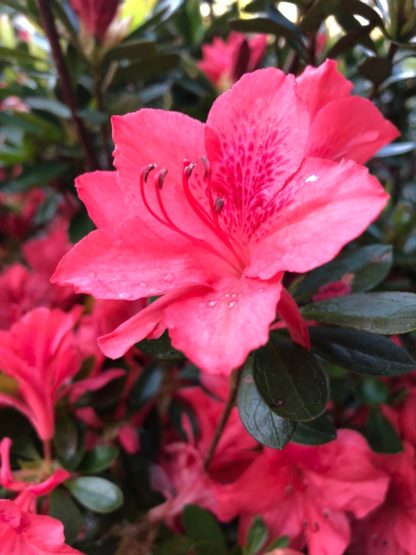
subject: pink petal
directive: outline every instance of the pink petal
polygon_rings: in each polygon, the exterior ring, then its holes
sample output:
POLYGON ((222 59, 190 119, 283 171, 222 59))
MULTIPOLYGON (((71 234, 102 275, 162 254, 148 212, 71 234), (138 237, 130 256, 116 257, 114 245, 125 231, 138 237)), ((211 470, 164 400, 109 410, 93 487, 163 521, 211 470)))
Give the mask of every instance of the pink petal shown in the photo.
POLYGON ((122 222, 115 232, 103 228, 92 232, 78 243, 61 261, 52 278, 53 282, 73 285, 77 292, 89 293, 100 299, 116 299, 133 300, 154 295, 159 295, 187 284, 208 283, 218 274, 232 271, 232 267, 219 256, 215 256, 204 248, 195 246, 179 236, 172 237, 160 235, 157 230, 149 228, 134 218, 122 222))
POLYGON ((331 102, 322 108, 312 121, 308 145, 308 155, 336 160, 348 158, 362 164, 368 161, 380 148, 389 143, 400 135, 399 131, 390 121, 386 120, 380 112, 369 100, 359 97, 348 97, 331 102))
POLYGON ((325 263, 334 258, 344 245, 361 234, 379 214, 386 204, 388 196, 375 178, 368 174, 367 169, 359 166, 351 161, 343 161, 337 164, 328 160, 314 159, 307 159, 300 170, 277 198, 274 219, 270 223, 270 231, 260 228, 259 233, 263 231, 264 237, 259 236, 252 246, 251 262, 247 275, 268 279, 279 271, 306 272, 325 263))
POLYGON ((125 218, 133 215, 131 207, 125 202, 118 184, 116 172, 104 171, 97 171, 89 173, 83 174, 76 179, 76 186, 78 195, 87 208, 90 217, 98 228, 103 227, 111 228, 117 225, 125 218))
POLYGON ((277 307, 277 312, 286 324, 290 335, 293 341, 306 348, 306 349, 310 349, 310 341, 308 328, 295 301, 285 288, 282 288, 281 295, 277 307))
MULTIPOLYGON (((185 287, 166 294, 162 297, 155 301, 119 326, 112 332, 103 336, 98 339, 98 343, 102 351, 107 357, 115 359, 125 354, 126 351, 136 343, 147 337, 162 320, 164 315, 164 310, 171 302, 188 294, 195 289, 185 287)), ((194 288, 196 289, 205 291, 207 288, 194 288)))
POLYGON ((337 61, 328 59, 317 68, 309 65, 305 70, 296 80, 299 95, 305 103, 312 118, 327 104, 333 100, 340 99, 349 96, 354 85, 342 75, 337 69, 337 61))
POLYGON ((125 371, 122 369, 110 369, 112 370, 104 371, 99 375, 80 380, 71 385, 70 392, 70 397, 71 403, 75 403, 80 397, 86 393, 91 391, 95 391, 100 389, 115 379, 126 375, 125 371))
POLYGON ((269 326, 276 314, 276 306, 282 288, 279 282, 263 282, 258 279, 227 279, 215 286, 215 290, 196 293, 171 304, 165 308, 164 320, 174 347, 184 352, 190 360, 202 369, 215 373, 228 374, 244 362, 251 350, 256 349, 267 342, 269 335, 269 326))
POLYGON ((268 215, 265 209, 270 201, 298 169, 304 156, 309 124, 309 119, 304 105, 297 96, 294 78, 284 75, 280 70, 269 68, 244 75, 234 86, 215 101, 209 114, 206 126, 206 147, 211 166, 212 182, 215 196, 224 202, 220 215, 220 220, 230 233, 241 234, 243 240, 251 235, 258 226, 268 215))

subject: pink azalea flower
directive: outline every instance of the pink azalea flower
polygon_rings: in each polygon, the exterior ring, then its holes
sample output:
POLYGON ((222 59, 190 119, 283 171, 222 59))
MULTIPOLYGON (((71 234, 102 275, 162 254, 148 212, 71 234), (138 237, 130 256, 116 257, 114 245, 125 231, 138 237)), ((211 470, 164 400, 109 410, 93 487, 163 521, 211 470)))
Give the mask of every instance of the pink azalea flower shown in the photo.
POLYGON ((78 292, 90 293, 97 298, 133 300, 153 296, 160 297, 99 341, 104 354, 116 359, 139 340, 168 329, 172 344, 203 370, 226 374, 243 363, 251 351, 266 343, 281 293, 283 271, 304 273, 331 260, 345 244, 361 234, 385 206, 388 197, 376 179, 351 159, 363 160, 398 135, 396 130, 368 100, 348 96, 351 86, 330 63, 308 71, 298 80, 272 68, 249 73, 215 101, 205 125, 180 113, 148 109, 113 118, 116 172, 95 172, 81 176, 77 182, 78 191, 98 229, 89 234, 64 257, 53 276, 53 282, 73 285, 78 292), (323 88, 322 75, 328 79, 323 88))
POLYGON ((74 10, 77 14, 83 27, 87 33, 101 40, 103 39, 109 26, 115 17, 121 0, 71 0, 71 4, 74 10))
POLYGON ((202 59, 198 64, 199 67, 214 84, 226 88, 238 79, 243 74, 255 70, 258 66, 267 46, 267 35, 261 34, 247 39, 243 33, 233 32, 225 40, 216 36, 211 44, 206 44, 202 46, 202 59))
POLYGON ((65 542, 63 525, 58 521, 48 516, 34 514, 21 508, 18 503, 8 500, 0 499, 0 552, 5 555, 49 555, 53 554, 72 555, 82 555, 79 551, 68 546, 65 542))
POLYGON ((351 555, 360 555, 364 553, 368 555, 413 555, 416 542, 416 477, 415 454, 414 449, 409 445, 405 445, 404 452, 393 455, 379 455, 375 458, 377 466, 390 476, 390 485, 384 503, 369 514, 364 520, 356 522, 353 529, 353 541, 350 549, 351 555))
POLYGON ((79 309, 66 313, 56 309, 49 309, 42 307, 28 313, 7 331, 0 331, 0 367, 2 372, 17 381, 17 396, 0 393, 0 405, 12 406, 26 416, 31 422, 42 440, 46 441, 52 439, 54 432, 54 408, 60 396, 61 387, 80 370, 81 359, 74 341, 73 328, 79 316, 79 309))
POLYGON ((290 444, 282 451, 264 450, 240 477, 237 481, 222 489, 219 494, 221 510, 220 518, 227 520, 240 515, 240 536, 244 540, 254 516, 261 515, 270 530, 270 539, 287 534, 291 539, 291 547, 302 550, 307 544, 309 555, 342 555, 349 544, 350 538, 349 512, 359 520, 383 502, 388 484, 388 475, 373 464, 371 449, 359 433, 341 429, 336 440, 326 445, 313 447, 290 444))

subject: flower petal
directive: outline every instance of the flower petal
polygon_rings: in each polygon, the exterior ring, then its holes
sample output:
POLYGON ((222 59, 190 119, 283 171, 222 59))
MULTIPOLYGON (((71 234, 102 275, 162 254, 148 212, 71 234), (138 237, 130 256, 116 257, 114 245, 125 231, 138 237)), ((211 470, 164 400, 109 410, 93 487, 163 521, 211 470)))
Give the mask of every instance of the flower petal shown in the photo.
POLYGON ((336 61, 328 59, 317 68, 308 65, 304 72, 296 79, 298 93, 306 105, 312 118, 327 104, 333 100, 341 99, 349 95, 354 85, 338 71, 336 61))
POLYGON ((100 229, 92 232, 78 243, 61 261, 52 277, 52 282, 73 285, 77 292, 89 293, 100 299, 118 299, 131 300, 161 294, 185 284, 208 283, 218 273, 232 271, 227 262, 203 248, 194 245, 182 237, 174 238, 168 235, 164 236, 136 219, 131 219, 123 221, 116 230, 100 229))
POLYGON ((269 335, 269 326, 276 314, 276 307, 281 291, 281 282, 263 282, 259 280, 242 278, 244 279, 227 279, 215 286, 215 290, 195 293, 170 304, 165 309, 164 320, 174 347, 184 352, 190 360, 202 369, 214 373, 227 374, 244 363, 250 351, 259 347, 267 342, 269 335))
POLYGON ((308 156, 326 158, 337 160, 348 158, 362 164, 366 163, 380 148, 389 143, 400 135, 398 129, 389 121, 385 119, 381 113, 369 100, 359 97, 350 97, 332 101, 322 108, 313 120, 311 126, 308 147, 308 156))
MULTIPOLYGON (((110 358, 115 359, 120 357, 131 347, 136 343, 147 337, 162 320, 165 307, 171 302, 193 290, 194 288, 185 288, 175 290, 158 299, 119 326, 112 332, 103 336, 98 339, 98 344, 105 355, 110 358)), ((197 288, 204 290, 207 288, 197 288)))
POLYGON ((98 228, 103 227, 112 227, 119 224, 125 218, 133 215, 129 204, 124 201, 120 188, 118 184, 116 172, 104 171, 97 171, 86 173, 78 177, 75 182, 77 191, 79 197, 86 207, 90 217, 98 228))
POLYGON ((219 217, 230 233, 242 233, 244 238, 250 235, 263 219, 268 217, 264 208, 285 183, 298 169, 304 156, 309 124, 309 117, 303 103, 297 95, 293 76, 286 76, 277 69, 269 68, 244 75, 234 86, 215 101, 208 117, 205 134, 207 154, 211 165, 212 187, 217 198, 221 198, 224 203, 219 217))
POLYGON ((252 247, 251 263, 246 275, 268 279, 279 271, 306 272, 325 263, 334 258, 344 245, 361 234, 379 214, 386 204, 388 196, 376 179, 369 174, 367 169, 358 165, 351 161, 343 161, 338 164, 328 160, 310 158, 306 160, 299 172, 276 199, 274 222, 269 230, 263 230, 264 236, 258 236, 252 247))

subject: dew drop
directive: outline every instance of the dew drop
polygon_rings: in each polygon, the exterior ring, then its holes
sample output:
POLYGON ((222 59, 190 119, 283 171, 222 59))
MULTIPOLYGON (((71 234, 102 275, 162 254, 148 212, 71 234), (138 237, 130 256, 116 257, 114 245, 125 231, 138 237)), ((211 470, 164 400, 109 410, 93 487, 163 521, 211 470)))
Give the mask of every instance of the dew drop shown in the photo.
POLYGON ((173 282, 174 278, 174 275, 171 273, 166 273, 163 277, 164 281, 165 281, 169 283, 173 282))
POLYGON ((218 301, 213 300, 209 300, 211 301, 207 301, 209 302, 207 303, 209 308, 212 308, 216 306, 217 302, 218 301))
POLYGON ((236 299, 237 297, 237 293, 232 293, 231 296, 231 298, 236 299))
POLYGON ((125 293, 118 293, 117 297, 120 299, 126 299, 128 295, 125 293))
POLYGON ((318 180, 318 176, 314 174, 313 174, 309 176, 305 179, 305 182, 314 182, 318 180))
POLYGON ((140 283, 139 281, 139 286, 144 288, 145 286, 146 288, 146 282, 142 281, 140 283))
POLYGON ((228 302, 228 306, 229 308, 233 308, 237 303, 237 301, 235 300, 230 301, 228 302))
POLYGON ((258 291, 260 293, 262 293, 264 290, 264 288, 259 288, 258 291))

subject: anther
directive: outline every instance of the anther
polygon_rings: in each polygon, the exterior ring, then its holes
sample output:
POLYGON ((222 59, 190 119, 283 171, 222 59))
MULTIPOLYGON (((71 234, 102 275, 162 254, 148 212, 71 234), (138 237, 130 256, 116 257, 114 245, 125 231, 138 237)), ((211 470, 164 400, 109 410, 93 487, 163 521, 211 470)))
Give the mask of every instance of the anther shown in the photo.
POLYGON ((222 198, 217 198, 214 203, 214 209, 217 214, 219 214, 222 210, 224 206, 224 199, 222 198))
POLYGON ((149 175, 151 171, 152 171, 157 167, 156 164, 152 163, 145 167, 142 171, 142 176, 145 183, 146 183, 149 175))
POLYGON ((209 164, 208 158, 206 156, 202 156, 201 159, 202 162, 204 167, 204 177, 206 180, 209 176, 210 169, 209 164))
POLYGON ((190 163, 184 167, 184 170, 186 178, 190 178, 190 177, 195 166, 195 163, 190 163))
POLYGON ((168 171, 166 168, 162 168, 157 177, 157 182, 159 189, 162 189, 166 175, 167 175, 168 171))

